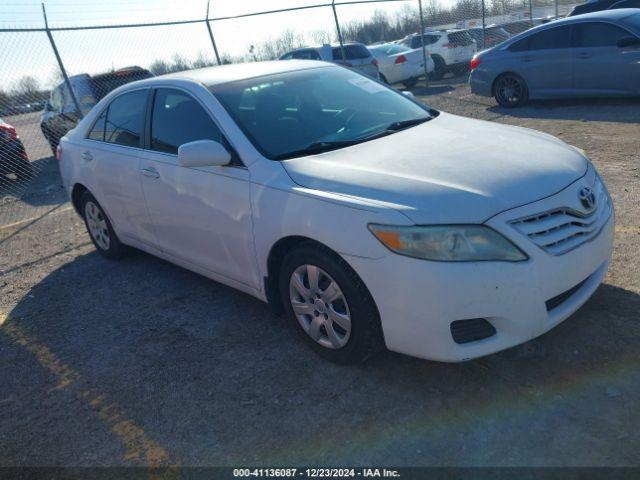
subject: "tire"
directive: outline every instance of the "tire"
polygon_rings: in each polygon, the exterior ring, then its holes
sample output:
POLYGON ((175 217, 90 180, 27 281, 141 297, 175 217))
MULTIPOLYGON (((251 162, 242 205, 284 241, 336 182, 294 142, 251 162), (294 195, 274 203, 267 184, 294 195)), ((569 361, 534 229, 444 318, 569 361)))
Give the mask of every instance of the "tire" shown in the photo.
POLYGON ((292 324, 307 344, 322 357, 338 364, 352 364, 362 362, 371 355, 382 349, 384 344, 381 331, 378 310, 364 283, 345 261, 333 252, 309 242, 300 246, 286 255, 281 265, 279 280, 279 290, 286 313, 292 324), (309 279, 313 271, 317 272, 317 287, 314 293, 313 282, 309 279))
POLYGON ((444 61, 441 57, 437 56, 432 56, 434 64, 434 70, 430 74, 430 79, 435 80, 441 80, 444 76, 446 72, 446 65, 444 61))
POLYGON ((112 227, 110 221, 96 199, 87 191, 82 194, 81 201, 81 212, 89 235, 97 251, 104 257, 113 260, 121 259, 127 252, 127 247, 121 243, 112 227))
POLYGON ((418 78, 416 77, 414 77, 402 82, 405 87, 408 88, 413 88, 417 83, 418 82, 418 78))
POLYGON ((494 98, 500 106, 507 108, 514 108, 524 105, 528 99, 528 88, 525 81, 518 75, 508 73, 510 74, 503 74, 496 79, 493 89, 494 98))
POLYGON ((384 83, 388 85, 389 85, 389 83, 385 76, 384 75, 380 73, 379 75, 379 79, 384 83))

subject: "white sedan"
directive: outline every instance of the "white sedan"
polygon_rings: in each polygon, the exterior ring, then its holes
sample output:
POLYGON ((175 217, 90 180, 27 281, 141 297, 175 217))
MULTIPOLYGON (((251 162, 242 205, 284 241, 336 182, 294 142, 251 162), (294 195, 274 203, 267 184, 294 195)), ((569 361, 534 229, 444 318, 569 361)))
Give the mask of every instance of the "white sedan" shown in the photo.
MULTIPOLYGON (((389 43, 380 45, 368 46, 369 50, 377 60, 381 79, 387 83, 392 84, 402 82, 406 87, 410 87, 414 86, 420 77, 424 77, 424 56, 421 48, 413 49, 407 47, 403 45, 389 43)), ((427 53, 427 72, 430 73, 434 71, 434 63, 428 51, 427 53)))
POLYGON ((612 249, 614 215, 610 196, 591 162, 578 150, 553 137, 526 129, 467 119, 437 111, 356 72, 324 62, 294 61, 221 66, 133 82, 110 93, 62 140, 57 154, 64 184, 98 251, 107 258, 120 258, 131 245, 271 303, 278 312, 284 310, 304 339, 318 352, 335 362, 358 362, 382 347, 414 356, 444 361, 463 361, 511 347, 543 334, 575 312, 593 294, 606 273, 612 249))

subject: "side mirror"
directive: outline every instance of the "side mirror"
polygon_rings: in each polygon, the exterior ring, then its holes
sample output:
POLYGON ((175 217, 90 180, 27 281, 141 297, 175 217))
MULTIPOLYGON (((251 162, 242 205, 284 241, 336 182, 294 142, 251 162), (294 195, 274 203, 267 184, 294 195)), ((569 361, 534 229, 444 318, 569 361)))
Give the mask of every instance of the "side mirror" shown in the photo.
POLYGON ((629 37, 624 37, 617 42, 617 47, 622 48, 637 46, 640 46, 640 38, 635 37, 631 36, 627 36, 629 37))
POLYGON ((410 91, 407 90, 400 92, 407 97, 413 100, 415 100, 415 95, 410 91))
POLYGON ((198 140, 181 145, 178 149, 178 160, 181 166, 186 167, 225 166, 229 164, 232 159, 231 154, 221 143, 211 140, 198 140))

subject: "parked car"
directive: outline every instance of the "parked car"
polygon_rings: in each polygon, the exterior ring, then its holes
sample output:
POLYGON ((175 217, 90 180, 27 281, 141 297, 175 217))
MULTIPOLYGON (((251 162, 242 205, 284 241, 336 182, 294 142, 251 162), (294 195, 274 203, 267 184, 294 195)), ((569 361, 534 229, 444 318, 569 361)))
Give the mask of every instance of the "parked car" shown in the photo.
POLYGON ((528 99, 566 97, 607 96, 631 96, 640 94, 640 12, 635 8, 597 12, 563 19, 534 28, 492 49, 479 53, 471 62, 472 71, 469 82, 473 93, 485 96, 494 96, 499 104, 506 107, 522 106, 528 99))
POLYGON ((59 165, 64 185, 98 252, 109 259, 121 258, 129 244, 267 301, 278 311, 285 311, 292 325, 313 349, 335 362, 360 361, 383 346, 397 352, 440 361, 462 361, 499 351, 543 334, 572 314, 593 294, 606 273, 612 250, 614 219, 611 199, 595 168, 582 152, 551 136, 530 130, 450 115, 421 104, 382 83, 344 68, 322 62, 296 60, 229 65, 163 76, 126 85, 106 96, 59 144, 59 165))
POLYGON ((534 26, 530 20, 520 20, 516 21, 508 22, 500 24, 500 27, 504 29, 510 36, 514 36, 528 30, 534 26))
POLYGON ((573 16, 600 11, 612 9, 631 8, 640 8, 640 0, 596 0, 594 1, 590 1, 586 3, 575 6, 567 16, 573 16))
POLYGON ((379 73, 378 62, 366 46, 360 43, 344 43, 344 57, 341 45, 333 45, 325 44, 320 47, 307 47, 294 50, 281 56, 280 60, 302 59, 311 60, 322 60, 337 63, 346 67, 354 69, 373 78, 379 78, 379 73))
MULTIPOLYGON (((414 86, 419 78, 424 76, 424 57, 422 49, 412 49, 404 45, 400 45, 391 43, 387 43, 368 47, 369 50, 377 60, 380 73, 380 78, 385 82, 391 84, 402 82, 408 88, 414 86)), ((427 71, 431 73, 434 69, 434 63, 427 51, 427 71)))
POLYGON ((18 179, 25 179, 30 177, 32 173, 32 166, 29 160, 24 146, 17 133, 15 127, 7 123, 0 118, 0 175, 4 176, 10 173, 15 174, 18 179))
MULTIPOLYGON (((77 100, 82 114, 86 115, 95 104, 113 89, 130 82, 151 77, 152 75, 148 70, 133 66, 94 76, 87 74, 81 74, 69 77, 70 84, 77 100)), ((44 109, 41 115, 40 127, 54 154, 61 137, 77 125, 79 116, 75 105, 66 84, 62 82, 51 91, 50 100, 44 104, 44 109)))
POLYGON ((497 45, 510 38, 510 34, 503 28, 497 25, 491 25, 484 28, 480 27, 475 28, 471 28, 467 30, 471 36, 475 41, 478 48, 483 49, 490 48, 497 45))
MULTIPOLYGON (((435 80, 441 79, 448 71, 458 75, 469 70, 469 62, 477 50, 476 44, 467 31, 463 30, 448 30, 446 31, 426 31, 423 35, 424 43, 431 53, 431 57, 434 63, 434 70, 431 76, 435 80)), ((413 49, 417 49, 422 47, 422 41, 419 34, 412 34, 399 41, 398 43, 413 49)))

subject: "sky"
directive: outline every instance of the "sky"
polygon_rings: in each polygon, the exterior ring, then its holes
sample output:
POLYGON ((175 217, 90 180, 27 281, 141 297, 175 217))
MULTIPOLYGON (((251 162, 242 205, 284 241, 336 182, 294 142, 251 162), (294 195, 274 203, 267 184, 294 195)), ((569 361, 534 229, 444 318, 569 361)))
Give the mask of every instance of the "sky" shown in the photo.
MULTIPOLYGON (((109 69, 132 65, 147 67, 155 59, 170 59, 175 53, 192 60, 200 56, 210 60, 214 59, 212 47, 205 24, 190 24, 168 27, 153 27, 54 32, 54 38, 63 61, 70 75, 80 73, 98 73, 109 69)), ((207 7, 206 0, 44 0, 50 28, 176 21, 204 18, 207 7)), ((320 30, 336 32, 331 7, 302 10, 211 22, 219 52, 236 56, 246 55, 250 44, 259 44, 278 36, 287 28, 310 38, 311 32, 320 30)), ((57 82, 55 58, 46 35, 42 32, 16 33, 0 32, 0 90, 10 90, 22 75, 32 75, 45 87, 57 82)), ((327 3, 327 0, 210 0, 210 17, 216 18, 270 10, 327 3)), ((2 0, 0 11, 0 28, 43 28, 41 0, 2 0)), ((337 6, 337 13, 341 23, 370 17, 376 9, 392 13, 406 5, 417 6, 417 0, 337 6)))

